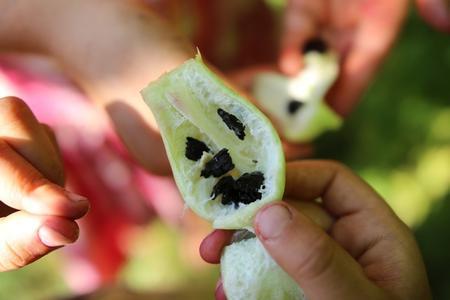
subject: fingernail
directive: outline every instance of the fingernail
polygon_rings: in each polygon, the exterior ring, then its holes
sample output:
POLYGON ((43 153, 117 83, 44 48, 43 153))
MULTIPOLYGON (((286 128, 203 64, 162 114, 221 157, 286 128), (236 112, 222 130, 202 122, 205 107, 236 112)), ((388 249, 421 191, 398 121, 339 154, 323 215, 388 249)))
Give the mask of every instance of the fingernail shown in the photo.
POLYGON ((65 215, 65 216, 69 216, 76 219, 80 218, 86 214, 89 210, 90 208, 90 204, 87 198, 83 196, 77 194, 66 190, 65 193, 67 197, 71 202, 70 201, 72 207, 71 212, 69 215, 65 215))
POLYGON ((58 226, 55 224, 46 224, 41 227, 38 231, 39 238, 46 246, 51 247, 57 247, 62 246, 73 243, 78 237, 78 230, 74 230, 73 228, 62 226, 58 226))
POLYGON ((287 207, 281 204, 276 204, 265 208, 260 212, 258 214, 256 218, 256 228, 257 232, 262 238, 267 239, 272 239, 278 237, 283 231, 292 218, 292 214, 287 207))
POLYGON ((70 200, 74 202, 88 201, 89 200, 85 197, 77 194, 70 191, 65 191, 66 195, 69 199, 70 200))
POLYGON ((64 190, 57 186, 53 185, 46 185, 36 189, 22 200, 22 208, 27 211, 34 214, 49 215, 54 215, 72 218, 80 218, 88 212, 89 208, 89 203, 87 198, 81 196, 64 190))

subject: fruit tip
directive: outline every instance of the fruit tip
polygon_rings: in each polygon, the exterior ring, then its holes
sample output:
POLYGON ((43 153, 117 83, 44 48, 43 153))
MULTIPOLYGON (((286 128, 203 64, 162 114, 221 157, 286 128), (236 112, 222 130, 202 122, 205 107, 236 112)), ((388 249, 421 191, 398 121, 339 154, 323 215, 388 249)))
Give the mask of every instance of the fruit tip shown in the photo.
POLYGON ((195 59, 201 62, 203 61, 201 53, 199 48, 197 46, 196 48, 196 52, 195 59))

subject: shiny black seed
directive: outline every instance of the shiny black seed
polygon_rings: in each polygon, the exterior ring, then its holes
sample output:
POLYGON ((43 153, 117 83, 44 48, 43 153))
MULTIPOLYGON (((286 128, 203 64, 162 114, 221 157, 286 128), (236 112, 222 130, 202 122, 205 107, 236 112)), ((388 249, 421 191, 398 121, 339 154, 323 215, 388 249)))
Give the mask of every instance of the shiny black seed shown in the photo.
POLYGON ((292 115, 294 115, 304 104, 303 102, 293 99, 288 102, 288 104, 287 109, 289 114, 292 115))
POLYGON ((216 199, 218 195, 225 193, 230 190, 234 189, 235 183, 234 178, 233 180, 232 176, 224 176, 226 177, 222 177, 215 185, 211 194, 211 197, 213 197, 213 199, 216 199))
POLYGON ((227 126, 230 130, 232 130, 235 134, 240 140, 244 140, 245 136, 245 127, 241 121, 235 116, 219 108, 217 112, 223 121, 227 126))
POLYGON ((319 52, 320 53, 324 53, 328 50, 328 46, 327 45, 322 39, 318 38, 314 38, 314 39, 309 40, 304 46, 302 50, 303 53, 307 53, 313 51, 319 52))
POLYGON ((261 199, 262 195, 259 191, 264 181, 264 175, 260 172, 254 172, 250 173, 244 173, 236 182, 236 187, 238 191, 239 195, 239 202, 246 204, 248 204, 260 199, 261 199))
POLYGON ((205 177, 206 178, 210 177, 211 175, 215 177, 219 177, 225 174, 234 168, 234 165, 230 156, 227 149, 223 149, 217 153, 212 159, 205 164, 205 168, 201 171, 201 176, 205 177))
POLYGON ((236 187, 234 179, 230 176, 225 176, 219 180, 213 188, 213 190, 211 196, 214 199, 216 199, 218 195, 222 194, 222 198, 221 203, 225 205, 231 204, 233 201, 233 199, 236 200, 238 196, 238 194, 235 187, 236 187))
POLYGON ((210 150, 206 145, 206 144, 196 139, 191 137, 187 137, 185 153, 186 158, 187 158, 194 161, 198 161, 202 156, 203 152, 210 152, 210 150))
POLYGON ((238 195, 235 192, 235 180, 231 177, 233 176, 225 176, 220 179, 214 186, 212 191, 211 196, 214 199, 218 198, 216 197, 222 194, 222 204, 230 204, 233 200, 229 198, 234 194, 238 195))
POLYGON ((263 185, 264 179, 264 175, 260 172, 255 172, 251 173, 245 173, 239 178, 235 181, 231 176, 226 176, 220 179, 213 188, 211 196, 214 200, 218 195, 222 194, 221 204, 226 205, 234 204, 235 208, 239 208, 239 203, 248 204, 261 199, 262 195, 259 191, 263 185))

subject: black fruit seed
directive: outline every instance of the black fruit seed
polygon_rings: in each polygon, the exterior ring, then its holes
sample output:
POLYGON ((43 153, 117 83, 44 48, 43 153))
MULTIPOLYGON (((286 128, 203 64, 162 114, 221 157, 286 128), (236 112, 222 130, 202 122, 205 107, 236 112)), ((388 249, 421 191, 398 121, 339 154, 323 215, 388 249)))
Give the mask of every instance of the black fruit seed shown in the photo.
POLYGON ((244 173, 236 182, 236 187, 239 193, 239 202, 246 204, 248 204, 260 199, 261 199, 262 195, 259 191, 264 181, 264 175, 260 172, 254 172, 252 173, 244 173))
POLYGON ((186 158, 191 159, 189 160, 198 161, 202 156, 204 151, 205 152, 210 152, 210 150, 206 145, 206 144, 196 139, 191 137, 187 137, 185 153, 186 158))
POLYGON ((219 108, 217 112, 223 121, 227 126, 230 130, 232 130, 235 134, 240 140, 244 140, 245 136, 245 127, 241 121, 235 116, 219 108))
POLYGON ((213 190, 211 196, 214 199, 216 199, 218 195, 222 194, 222 204, 227 205, 232 203, 233 198, 237 199, 238 194, 235 191, 235 182, 232 176, 225 176, 219 180, 213 188, 213 190))
POLYGON ((235 181, 231 176, 226 176, 220 179, 213 188, 211 196, 214 200, 218 195, 222 194, 221 204, 226 205, 234 204, 235 208, 239 208, 239 203, 248 204, 261 199, 262 195, 259 191, 263 185, 264 179, 264 175, 260 172, 255 172, 251 173, 245 173, 239 178, 235 181))
POLYGON ((306 54, 306 53, 314 51, 321 53, 325 53, 328 49, 328 48, 327 44, 321 39, 319 38, 315 38, 310 40, 303 46, 302 53, 306 54))
POLYGON ((294 115, 304 104, 303 102, 293 99, 288 102, 287 110, 290 115, 294 115))
POLYGON ((234 165, 230 156, 227 149, 222 149, 209 161, 205 164, 205 168, 201 171, 201 176, 205 177, 206 178, 210 177, 211 175, 215 177, 219 177, 225 174, 234 168, 234 165))

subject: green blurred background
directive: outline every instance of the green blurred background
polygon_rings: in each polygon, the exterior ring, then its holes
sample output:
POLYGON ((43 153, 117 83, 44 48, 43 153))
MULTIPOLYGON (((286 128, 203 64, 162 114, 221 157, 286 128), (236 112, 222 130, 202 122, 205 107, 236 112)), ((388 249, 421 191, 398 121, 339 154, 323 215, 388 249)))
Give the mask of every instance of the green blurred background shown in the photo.
MULTIPOLYGON (((450 167, 450 38, 429 28, 412 11, 397 44, 377 78, 371 86, 359 106, 340 132, 322 136, 317 143, 316 157, 335 159, 347 164, 370 183, 389 203, 400 216, 414 231, 423 253, 435 299, 450 299, 450 167)), ((215 279, 218 275, 217 268, 195 263, 180 255, 179 247, 183 238, 177 231, 156 221, 141 232, 141 236, 133 247, 132 259, 123 271, 121 283, 115 289, 115 297, 105 292, 94 299, 130 299, 121 294, 125 290, 134 291, 135 299, 145 299, 140 293, 149 292, 160 293, 168 298, 154 296, 147 299, 189 299, 188 294, 194 290, 193 295, 199 292, 206 298, 212 298, 215 279), (179 296, 186 292, 186 297, 177 296, 167 291, 179 291, 179 296)), ((0 299, 62 299, 69 293, 61 277, 60 267, 62 259, 60 253, 56 253, 24 269, 0 275, 0 299)))

